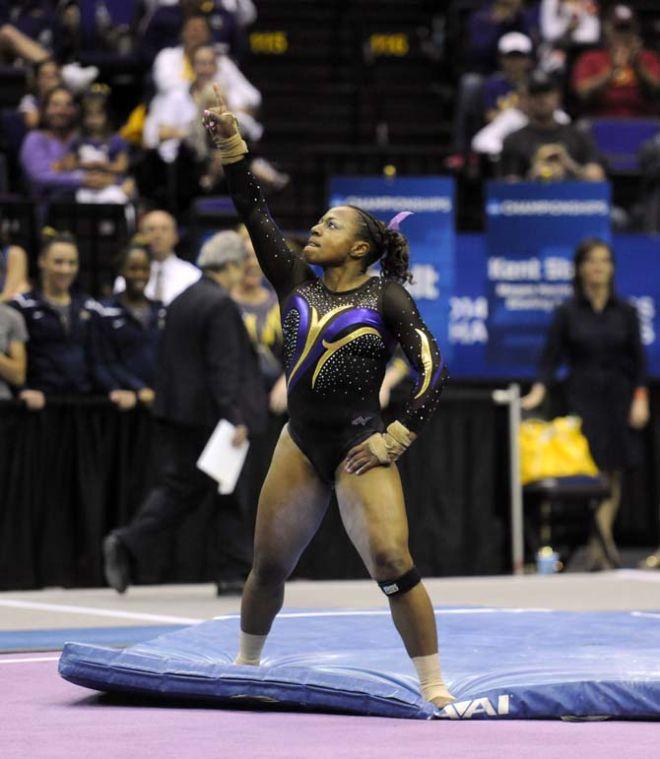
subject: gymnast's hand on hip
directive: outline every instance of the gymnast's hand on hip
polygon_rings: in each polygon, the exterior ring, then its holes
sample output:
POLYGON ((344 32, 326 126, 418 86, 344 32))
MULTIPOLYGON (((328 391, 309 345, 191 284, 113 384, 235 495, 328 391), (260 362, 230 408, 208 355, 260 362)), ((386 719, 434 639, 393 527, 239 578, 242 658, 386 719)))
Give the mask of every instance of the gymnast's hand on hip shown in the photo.
POLYGON ((365 440, 352 448, 346 455, 345 464, 345 470, 350 473, 354 473, 360 475, 369 470, 375 467, 384 465, 371 450, 368 440, 365 440))

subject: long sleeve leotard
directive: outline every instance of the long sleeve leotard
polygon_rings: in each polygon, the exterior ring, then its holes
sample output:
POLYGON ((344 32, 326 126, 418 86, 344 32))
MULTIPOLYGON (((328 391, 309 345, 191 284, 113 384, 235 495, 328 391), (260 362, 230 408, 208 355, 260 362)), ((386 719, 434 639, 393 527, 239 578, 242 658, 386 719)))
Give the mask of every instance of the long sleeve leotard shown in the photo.
POLYGON ((283 236, 271 217, 260 189, 245 160, 225 166, 230 191, 236 207, 248 230, 263 271, 275 289, 280 302, 283 331, 283 358, 288 387, 289 429, 292 436, 323 477, 330 481, 336 467, 350 448, 373 433, 383 429, 378 398, 387 363, 398 342, 417 375, 417 380, 400 421, 417 434, 436 408, 445 378, 444 364, 435 340, 422 320, 411 296, 399 283, 375 276, 353 290, 337 292, 330 290, 303 259, 290 251, 283 236))

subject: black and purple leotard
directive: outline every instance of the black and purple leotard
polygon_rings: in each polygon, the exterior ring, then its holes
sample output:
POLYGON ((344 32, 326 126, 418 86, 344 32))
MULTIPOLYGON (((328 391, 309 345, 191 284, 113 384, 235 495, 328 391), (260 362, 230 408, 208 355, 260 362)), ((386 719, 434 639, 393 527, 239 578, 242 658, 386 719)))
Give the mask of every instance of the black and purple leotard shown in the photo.
POLYGON ((263 271, 278 295, 282 315, 284 363, 288 387, 289 431, 295 442, 312 463, 323 480, 332 484, 337 467, 351 447, 384 428, 380 413, 379 394, 387 363, 398 342, 418 375, 417 381, 400 422, 417 434, 437 406, 446 375, 443 362, 435 340, 421 319, 413 299, 400 283, 374 276, 353 290, 337 292, 329 290, 303 259, 290 251, 281 233, 271 217, 260 189, 245 160, 225 167, 231 195, 238 211, 248 230, 263 271))

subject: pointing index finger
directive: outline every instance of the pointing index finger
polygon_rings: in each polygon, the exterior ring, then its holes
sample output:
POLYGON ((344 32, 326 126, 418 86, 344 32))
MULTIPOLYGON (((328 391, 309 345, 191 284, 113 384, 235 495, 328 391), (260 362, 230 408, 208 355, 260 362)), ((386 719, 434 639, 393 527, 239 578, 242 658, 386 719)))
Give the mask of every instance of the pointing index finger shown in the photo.
POLYGON ((213 86, 213 90, 216 97, 217 106, 221 113, 226 111, 227 107, 221 90, 218 84, 214 82, 213 86))

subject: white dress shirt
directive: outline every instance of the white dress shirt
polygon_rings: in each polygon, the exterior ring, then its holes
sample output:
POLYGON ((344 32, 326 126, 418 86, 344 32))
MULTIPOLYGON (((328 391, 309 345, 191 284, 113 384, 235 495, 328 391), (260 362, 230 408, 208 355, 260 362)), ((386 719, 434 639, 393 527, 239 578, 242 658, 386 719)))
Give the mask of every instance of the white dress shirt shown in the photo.
MULTIPOLYGON (((216 80, 223 90, 230 110, 249 110, 256 109, 261 103, 261 93, 250 83, 230 57, 221 53, 217 58, 217 69, 216 80)), ((189 87, 192 82, 185 77, 186 70, 183 46, 162 49, 156 57, 153 66, 153 77, 157 92, 162 93, 178 87, 189 87)))
MULTIPOLYGON (((201 275, 200 269, 192 263, 181 259, 173 253, 161 262, 154 260, 151 265, 150 279, 145 289, 146 297, 157 301, 157 285, 161 290, 162 297, 160 299, 166 306, 182 292, 197 281, 201 275)), ((116 293, 125 290, 125 282, 123 277, 116 277, 114 289, 116 293)))
POLYGON ((194 121, 201 117, 198 108, 187 87, 178 87, 165 92, 157 94, 150 103, 143 131, 143 147, 151 149, 157 149, 163 161, 170 163, 176 160, 181 142, 180 138, 173 138, 161 141, 159 136, 160 126, 167 126, 188 133, 194 121))
MULTIPOLYGON (((157 94, 150 103, 144 125, 142 143, 144 148, 157 149, 163 161, 167 163, 173 163, 178 155, 182 139, 172 138, 160 141, 160 127, 166 126, 180 130, 188 137, 202 117, 201 108, 192 96, 189 87, 178 87, 157 94)), ((235 108, 241 134, 249 140, 258 141, 263 133, 263 126, 250 115, 235 108)))
POLYGON ((555 43, 566 35, 574 13, 578 21, 577 25, 571 33, 570 37, 572 44, 594 44, 598 42, 600 35, 600 22, 598 14, 597 4, 583 1, 566 3, 561 0, 542 0, 540 11, 540 27, 542 38, 551 43, 555 43))
MULTIPOLYGON (((525 127, 529 122, 527 115, 521 110, 517 108, 507 108, 501 112, 488 124, 474 135, 471 144, 472 150, 477 153, 489 155, 494 158, 499 155, 502 151, 504 141, 507 136, 525 127)), ((564 124, 570 123, 570 118, 563 110, 556 110, 553 115, 557 123, 564 124)))

